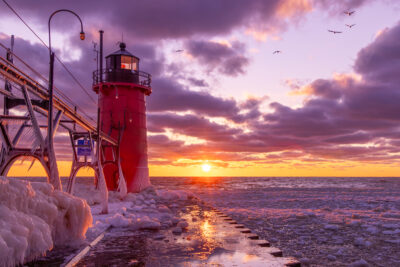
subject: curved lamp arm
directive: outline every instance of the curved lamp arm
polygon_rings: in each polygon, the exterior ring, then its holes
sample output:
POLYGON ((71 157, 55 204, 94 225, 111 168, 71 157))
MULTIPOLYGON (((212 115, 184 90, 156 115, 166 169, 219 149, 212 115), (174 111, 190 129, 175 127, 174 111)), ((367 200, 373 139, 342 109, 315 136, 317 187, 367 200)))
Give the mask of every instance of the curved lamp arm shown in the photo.
POLYGON ((66 9, 59 9, 61 10, 57 10, 50 15, 48 22, 49 41, 49 51, 50 55, 52 53, 51 44, 51 20, 54 15, 60 12, 67 12, 72 14, 76 16, 80 22, 81 26, 80 39, 83 40, 85 39, 85 34, 83 30, 83 24, 81 18, 74 12, 70 10, 66 9))

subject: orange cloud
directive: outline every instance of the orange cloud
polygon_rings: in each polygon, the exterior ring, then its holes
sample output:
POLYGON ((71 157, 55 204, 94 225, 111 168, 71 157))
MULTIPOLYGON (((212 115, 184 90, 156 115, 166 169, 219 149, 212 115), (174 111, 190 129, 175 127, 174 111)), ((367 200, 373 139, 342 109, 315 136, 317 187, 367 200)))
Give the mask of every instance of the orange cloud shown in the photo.
POLYGON ((309 12, 313 10, 313 7, 309 0, 287 0, 283 2, 282 2, 278 8, 277 11, 278 16, 282 18, 290 18, 309 12))

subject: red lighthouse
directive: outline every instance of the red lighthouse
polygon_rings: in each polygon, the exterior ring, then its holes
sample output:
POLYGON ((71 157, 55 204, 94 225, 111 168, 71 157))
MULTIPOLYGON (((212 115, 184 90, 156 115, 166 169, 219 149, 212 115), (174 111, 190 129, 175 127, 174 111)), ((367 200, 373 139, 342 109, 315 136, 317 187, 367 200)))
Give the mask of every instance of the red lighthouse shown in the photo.
MULTIPOLYGON (((120 43, 120 49, 106 57, 106 68, 95 71, 93 76, 94 80, 93 90, 99 94, 100 122, 100 129, 105 133, 120 141, 119 148, 119 157, 122 171, 126 181, 128 192, 138 192, 150 185, 148 170, 147 147, 146 110, 145 96, 149 96, 152 92, 150 87, 151 79, 151 75, 139 70, 139 58, 133 55, 127 51, 125 43, 120 43)), ((116 164, 116 155, 111 147, 101 144, 101 160, 106 181, 109 190, 116 190, 118 185, 118 164, 116 164)))

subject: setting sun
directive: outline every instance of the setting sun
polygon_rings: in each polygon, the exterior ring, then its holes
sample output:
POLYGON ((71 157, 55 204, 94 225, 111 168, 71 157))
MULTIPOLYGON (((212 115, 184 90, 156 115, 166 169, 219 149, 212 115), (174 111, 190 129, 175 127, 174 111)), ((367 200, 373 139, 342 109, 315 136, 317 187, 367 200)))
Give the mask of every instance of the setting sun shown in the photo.
POLYGON ((211 170, 211 166, 208 164, 203 164, 202 166, 202 170, 205 172, 209 172, 211 170))

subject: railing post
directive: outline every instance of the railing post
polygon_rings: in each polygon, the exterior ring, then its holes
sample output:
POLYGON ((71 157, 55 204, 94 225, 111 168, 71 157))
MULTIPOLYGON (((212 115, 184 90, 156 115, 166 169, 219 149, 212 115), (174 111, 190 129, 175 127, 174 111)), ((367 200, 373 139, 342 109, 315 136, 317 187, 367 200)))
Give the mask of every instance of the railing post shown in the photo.
POLYGON ((100 64, 99 69, 100 79, 100 83, 103 82, 103 77, 102 79, 103 71, 103 37, 104 31, 102 30, 99 31, 100 35, 100 58, 99 63, 100 61, 99 66, 100 64))

